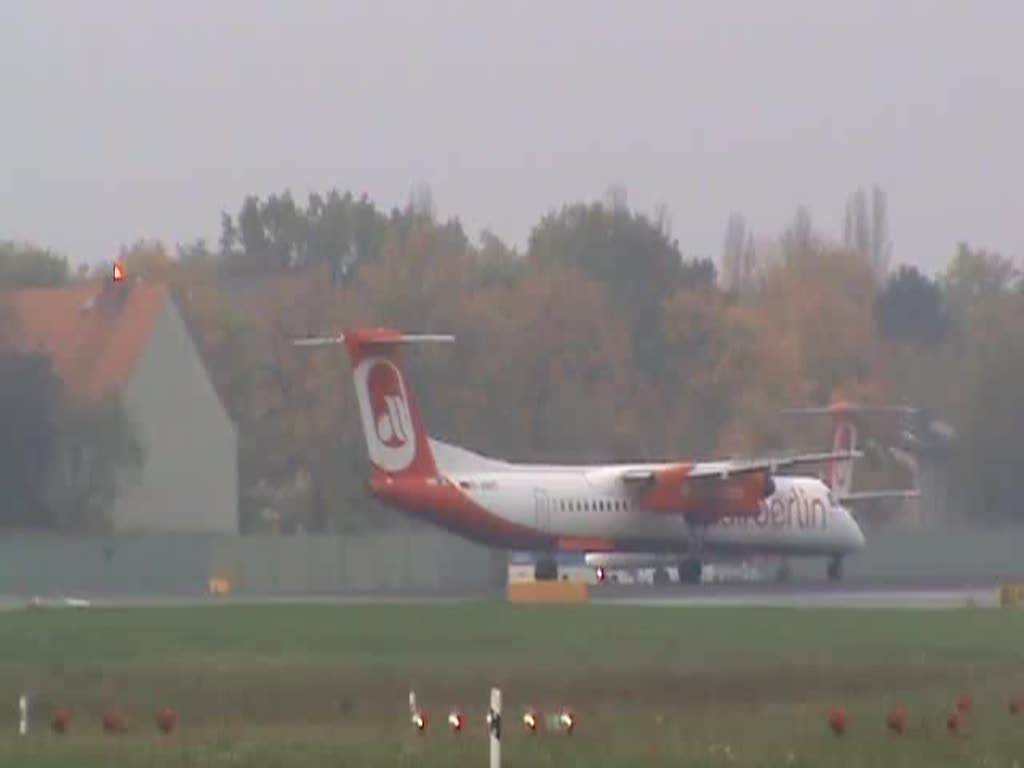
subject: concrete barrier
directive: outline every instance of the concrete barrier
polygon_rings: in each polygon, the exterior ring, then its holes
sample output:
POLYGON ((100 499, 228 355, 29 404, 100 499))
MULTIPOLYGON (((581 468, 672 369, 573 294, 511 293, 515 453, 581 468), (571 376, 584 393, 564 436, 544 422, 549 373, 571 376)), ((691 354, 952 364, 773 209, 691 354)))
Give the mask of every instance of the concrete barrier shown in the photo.
POLYGON ((1019 607, 1024 606, 1024 583, 1002 583, 1000 586, 1000 605, 1003 607, 1019 607))
POLYGON ((589 588, 587 583, 578 581, 522 581, 508 583, 507 594, 509 602, 518 603, 580 603, 587 602, 589 595, 589 588))

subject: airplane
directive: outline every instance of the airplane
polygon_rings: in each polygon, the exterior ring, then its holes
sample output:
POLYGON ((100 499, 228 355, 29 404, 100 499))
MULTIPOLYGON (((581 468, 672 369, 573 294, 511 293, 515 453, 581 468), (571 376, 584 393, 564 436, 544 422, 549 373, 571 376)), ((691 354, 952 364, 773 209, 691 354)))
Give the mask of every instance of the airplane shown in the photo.
MULTIPOLYGON (((832 417, 832 451, 840 453, 858 451, 858 417, 872 415, 897 415, 905 417, 917 417, 919 410, 911 406, 898 405, 888 406, 865 406, 837 399, 827 406, 807 406, 783 409, 783 415, 827 415, 832 417)), ((857 518, 862 514, 855 511, 858 506, 877 500, 918 498, 921 492, 916 489, 901 490, 853 491, 854 463, 852 458, 841 458, 826 463, 826 470, 821 478, 832 491, 837 503, 850 508, 857 518)), ((654 569, 654 582, 667 583, 668 577, 664 569, 668 567, 671 556, 663 553, 605 552, 588 552, 585 556, 586 565, 593 568, 598 582, 605 581, 610 571, 634 571, 644 569, 654 569)), ((783 581, 788 578, 790 570, 784 558, 778 571, 778 579, 783 581)), ((896 459, 906 463, 894 449, 889 449, 896 459)), ((732 556, 724 560, 738 559, 732 556)))
POLYGON ((741 459, 593 464, 525 464, 495 459, 430 437, 402 366, 402 348, 412 344, 456 341, 450 334, 408 334, 392 328, 360 327, 334 335, 292 340, 296 347, 344 346, 350 358, 362 429, 372 467, 368 490, 384 503, 483 544, 503 549, 545 553, 535 564, 535 580, 558 579, 558 567, 552 554, 559 551, 651 552, 677 555, 681 583, 699 583, 704 561, 709 556, 735 556, 747 553, 827 557, 829 579, 841 579, 844 557, 865 547, 865 537, 858 523, 823 481, 814 477, 788 477, 777 473, 790 467, 857 458, 856 452, 833 452, 741 459))

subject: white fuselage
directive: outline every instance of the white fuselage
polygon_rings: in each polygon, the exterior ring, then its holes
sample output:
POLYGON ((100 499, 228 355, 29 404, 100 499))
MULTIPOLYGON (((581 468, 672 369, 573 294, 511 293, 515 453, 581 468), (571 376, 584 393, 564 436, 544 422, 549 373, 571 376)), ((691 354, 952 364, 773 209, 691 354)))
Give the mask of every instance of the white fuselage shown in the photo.
MULTIPOLYGON (((684 552, 691 548, 693 531, 682 516, 643 508, 634 492, 621 483, 622 466, 556 467, 506 464, 499 469, 445 474, 449 480, 478 506, 503 521, 536 531, 552 540, 561 548, 631 552, 684 552)), ((813 477, 777 477, 775 493, 762 501, 760 514, 754 518, 724 518, 714 524, 703 527, 703 549, 706 553, 843 555, 864 547, 864 535, 848 510, 835 503, 826 485, 813 477)))

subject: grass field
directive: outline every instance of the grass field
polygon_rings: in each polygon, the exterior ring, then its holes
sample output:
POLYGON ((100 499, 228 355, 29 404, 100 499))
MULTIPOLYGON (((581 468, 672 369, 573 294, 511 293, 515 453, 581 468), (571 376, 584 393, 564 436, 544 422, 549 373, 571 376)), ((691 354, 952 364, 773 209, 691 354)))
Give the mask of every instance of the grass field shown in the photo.
POLYGON ((0 688, 10 705, 0 706, 0 764, 30 768, 41 766, 482 766, 488 760, 484 716, 490 684, 502 685, 505 708, 504 764, 510 766, 650 766, 709 765, 776 766, 1024 766, 1024 714, 1014 718, 1007 711, 1008 697, 1024 690, 1024 612, 975 608, 945 611, 610 606, 514 606, 498 602, 456 605, 249 606, 225 605, 180 608, 44 609, 0 613, 0 688), (569 704, 579 716, 576 734, 524 734, 519 717, 528 704, 549 712, 569 704), (969 692, 976 702, 966 736, 946 733, 945 717, 961 692, 969 692), (17 736, 17 695, 26 688, 37 695, 33 733, 17 736), (411 686, 433 719, 425 735, 415 734, 409 722, 406 697, 411 686), (99 725, 103 710, 115 703, 126 716, 127 733, 104 736, 99 725), (886 710, 898 703, 909 709, 909 730, 901 738, 885 732, 886 710), (49 714, 59 703, 72 708, 71 729, 61 737, 48 731, 49 714), (169 736, 157 732, 154 713, 165 704, 179 712, 179 728, 169 736), (848 710, 848 734, 838 740, 827 729, 828 712, 841 703, 848 710), (444 722, 450 705, 464 709, 469 725, 459 738, 448 734, 444 722))

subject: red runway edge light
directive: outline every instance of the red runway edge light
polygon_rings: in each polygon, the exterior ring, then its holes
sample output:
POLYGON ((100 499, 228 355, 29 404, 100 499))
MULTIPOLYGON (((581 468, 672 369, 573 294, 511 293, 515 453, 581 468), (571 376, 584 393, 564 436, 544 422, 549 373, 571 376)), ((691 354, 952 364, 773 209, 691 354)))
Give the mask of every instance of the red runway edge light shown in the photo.
POLYGON ((905 732, 907 725, 907 712, 902 706, 898 706, 889 712, 886 722, 888 730, 896 734, 901 735, 905 732))
POLYGON ((177 716, 175 711, 168 707, 163 707, 157 714, 157 725, 160 730, 165 733, 169 733, 174 730, 177 722, 177 716))
POLYGON ((119 733, 124 731, 124 720, 120 710, 116 707, 112 707, 105 712, 102 721, 103 731, 109 734, 119 733))
POLYGON ((51 719, 51 728, 55 733, 62 734, 66 732, 70 721, 70 712, 68 708, 64 706, 59 706, 54 712, 51 719))
POLYGON ((829 725, 834 734, 841 735, 845 732, 847 718, 845 709, 842 707, 837 707, 830 712, 829 721, 829 725))
POLYGON ((960 731, 962 720, 962 710, 958 709, 954 709, 947 715, 946 724, 947 729, 949 732, 954 734, 960 731))
POLYGON ((959 696, 956 709, 960 714, 966 714, 972 711, 973 707, 973 697, 969 694, 964 693, 959 696))

